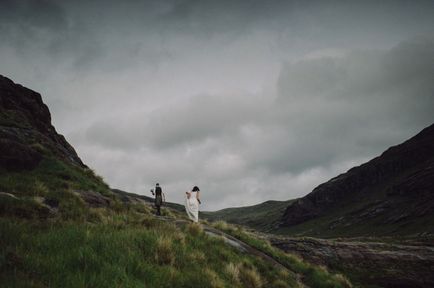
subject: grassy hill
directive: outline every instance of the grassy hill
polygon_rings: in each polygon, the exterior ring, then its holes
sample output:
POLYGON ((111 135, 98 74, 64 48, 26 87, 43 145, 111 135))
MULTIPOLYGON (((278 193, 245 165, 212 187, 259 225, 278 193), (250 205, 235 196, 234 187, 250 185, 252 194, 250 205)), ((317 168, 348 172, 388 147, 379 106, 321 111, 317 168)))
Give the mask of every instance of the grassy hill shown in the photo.
MULTIPOLYGON (((56 216, 45 218, 35 214, 33 218, 24 218, 5 216, 0 217, 0 281, 4 287, 140 287, 301 287, 308 284, 312 287, 349 287, 349 283, 344 277, 331 274, 325 270, 271 247, 267 242, 250 236, 240 228, 230 227, 234 235, 278 259, 286 269, 278 269, 271 263, 251 254, 240 251, 229 245, 220 237, 211 237, 197 224, 176 224, 184 217, 170 208, 164 209, 165 218, 155 218, 151 207, 144 203, 102 208, 87 207, 72 214, 84 216, 66 221, 56 216)), ((11 206, 21 204, 8 202, 11 206)))
POLYGON ((225 221, 231 223, 242 225, 264 232, 272 231, 279 226, 282 216, 289 204, 295 200, 281 201, 275 201, 271 200, 256 205, 243 207, 228 208, 213 212, 201 212, 202 217, 211 221, 225 221))

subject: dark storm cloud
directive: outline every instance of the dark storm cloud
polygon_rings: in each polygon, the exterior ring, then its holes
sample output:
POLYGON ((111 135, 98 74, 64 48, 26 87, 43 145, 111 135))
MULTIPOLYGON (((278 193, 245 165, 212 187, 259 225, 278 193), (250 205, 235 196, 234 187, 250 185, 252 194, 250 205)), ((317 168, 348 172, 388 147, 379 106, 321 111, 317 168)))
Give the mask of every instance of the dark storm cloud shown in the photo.
POLYGON ((0 36, 2 40, 0 46, 12 46, 20 56, 36 67, 62 65, 77 73, 122 72, 138 66, 153 66, 149 69, 158 69, 160 64, 175 58, 183 57, 195 50, 207 47, 209 41, 217 37, 217 46, 223 46, 249 34, 261 31, 277 37, 277 44, 283 49, 288 49, 296 56, 306 49, 318 49, 332 45, 369 46, 366 42, 375 42, 380 46, 387 42, 383 35, 388 32, 388 39, 400 41, 411 36, 415 33, 426 33, 432 31, 433 20, 431 16, 434 11, 434 3, 430 1, 418 1, 418 5, 404 1, 317 1, 172 1, 60 1, 38 0, 10 1, 0 1, 0 36))
POLYGON ((31 63, 36 63, 40 66, 44 61, 47 66, 52 65, 57 62, 69 61, 73 68, 77 68, 85 63, 88 64, 96 59, 98 59, 103 52, 99 42, 82 23, 71 18, 61 1, 39 0, 12 1, 6 0, 0 2, 0 39, 2 40, 0 46, 11 46, 19 56, 31 63))
POLYGON ((432 79, 434 72, 434 38, 424 38, 420 37, 402 43, 388 51, 355 51, 342 58, 331 58, 309 59, 293 64, 284 64, 278 82, 279 121, 275 125, 286 122, 289 140, 287 153, 282 152, 268 160, 270 169, 278 168, 295 172, 336 161, 354 155, 373 155, 374 151, 384 150, 387 146, 404 140, 407 136, 407 131, 416 131, 434 121, 434 83, 432 79))
POLYGON ((30 0, 17 1, 9 0, 1 0, 0 21, 1 26, 4 30, 1 32, 7 32, 7 28, 11 29, 8 34, 12 34, 12 32, 24 32, 27 37, 32 31, 43 30, 55 32, 65 29, 67 24, 65 11, 53 1, 45 0, 38 0, 40 1, 30 0), (18 29, 17 31, 13 31, 14 28, 18 29))
POLYGON ((181 202, 184 190, 196 183, 206 192, 206 209, 255 203, 270 199, 288 199, 306 194, 319 183, 380 153, 389 146, 401 142, 433 122, 433 53, 434 1, 428 1, 176 1, 52 1, 24 0, 20 1, 0 1, 0 73, 41 93, 52 111, 54 124, 77 149, 83 160, 105 177, 112 186, 138 192, 157 179, 163 184, 171 200, 181 202))

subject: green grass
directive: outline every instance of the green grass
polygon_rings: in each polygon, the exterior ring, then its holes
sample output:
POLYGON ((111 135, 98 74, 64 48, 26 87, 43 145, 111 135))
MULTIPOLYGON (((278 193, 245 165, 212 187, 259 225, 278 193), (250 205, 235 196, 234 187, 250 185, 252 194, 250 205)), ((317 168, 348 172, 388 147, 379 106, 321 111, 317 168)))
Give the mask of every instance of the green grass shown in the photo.
MULTIPOLYGON (((89 208, 80 197, 69 189, 55 190, 53 186, 64 181, 72 181, 75 173, 70 167, 57 163, 47 163, 39 167, 40 171, 32 171, 24 187, 33 189, 31 193, 26 190, 16 190, 19 200, 2 194, 0 201, 0 283, 6 287, 224 287, 300 287, 297 275, 301 275, 301 281, 312 287, 345 287, 337 277, 320 268, 306 263, 295 257, 276 250, 266 243, 230 226, 221 227, 235 236, 277 259, 292 272, 277 268, 263 259, 243 253, 228 245, 220 238, 207 236, 201 227, 195 224, 176 226, 169 221, 159 220, 153 216, 153 206, 141 204, 125 204, 112 197, 109 207, 102 208, 89 208), (53 216, 47 207, 38 202, 38 194, 47 199, 54 196, 60 202, 53 216), (68 173, 69 178, 53 179, 43 178, 41 170, 54 177, 68 173), (38 181, 33 183, 31 176, 38 181)), ((185 214, 165 207, 162 211, 164 216, 174 219, 184 218, 185 214)), ((86 184, 86 179, 73 184, 82 183, 86 184)))
POLYGON ((18 196, 45 196, 51 192, 70 190, 72 189, 79 190, 90 190, 99 192, 103 194, 109 194, 109 189, 108 185, 104 183, 103 179, 95 174, 91 169, 85 168, 77 167, 54 158, 46 158, 41 161, 35 169, 28 171, 13 172, 7 171, 0 171, 0 191, 11 193, 18 196))
POLYGON ((53 216, 50 210, 47 206, 39 203, 37 198, 43 199, 51 203, 56 203, 56 210, 55 217, 65 220, 72 220, 85 221, 88 211, 85 203, 74 191, 79 190, 96 191, 112 198, 111 205, 115 208, 120 205, 111 192, 107 184, 105 184, 102 178, 96 175, 92 170, 74 166, 53 158, 49 158, 41 161, 35 169, 29 171, 13 172, 0 171, 0 191, 12 194, 19 198, 19 200, 4 196, 0 196, 0 216, 14 216, 29 219, 45 219, 53 216))
POLYGON ((4 217, 0 219, 0 283, 6 287, 194 287, 296 287, 297 283, 293 275, 275 268, 270 264, 258 258, 240 252, 224 243, 222 239, 207 236, 198 225, 192 224, 182 227, 158 220, 149 215, 149 210, 141 211, 132 208, 128 211, 117 213, 109 209, 94 210, 95 215, 84 222, 70 221, 38 221, 4 217))

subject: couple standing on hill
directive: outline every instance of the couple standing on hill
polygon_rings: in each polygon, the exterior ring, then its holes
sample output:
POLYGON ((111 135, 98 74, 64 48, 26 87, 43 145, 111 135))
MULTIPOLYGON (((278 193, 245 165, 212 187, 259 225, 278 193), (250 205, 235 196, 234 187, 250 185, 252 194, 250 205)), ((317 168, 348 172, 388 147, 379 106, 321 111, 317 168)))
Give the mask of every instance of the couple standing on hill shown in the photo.
MULTIPOLYGON (((200 189, 195 185, 192 190, 186 193, 186 198, 185 207, 188 217, 194 222, 198 222, 199 204, 201 204, 200 197, 200 189)), ((161 210, 160 210, 162 205, 165 200, 165 196, 158 182, 155 188, 155 194, 153 189, 151 189, 151 193, 155 196, 155 205, 157 209, 157 215, 161 215, 161 210)))

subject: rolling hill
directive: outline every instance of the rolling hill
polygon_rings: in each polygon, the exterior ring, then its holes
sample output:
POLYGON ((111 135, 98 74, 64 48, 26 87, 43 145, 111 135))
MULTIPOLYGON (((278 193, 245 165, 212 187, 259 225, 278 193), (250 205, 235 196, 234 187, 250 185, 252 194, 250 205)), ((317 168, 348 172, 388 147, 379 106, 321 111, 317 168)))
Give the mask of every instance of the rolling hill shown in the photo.
POLYGON ((230 223, 242 225, 264 232, 272 231, 279 228, 281 218, 289 204, 296 200, 280 201, 275 201, 271 200, 256 205, 233 208, 228 208, 213 212, 201 212, 201 217, 202 217, 210 221, 217 221, 222 220, 230 223))

